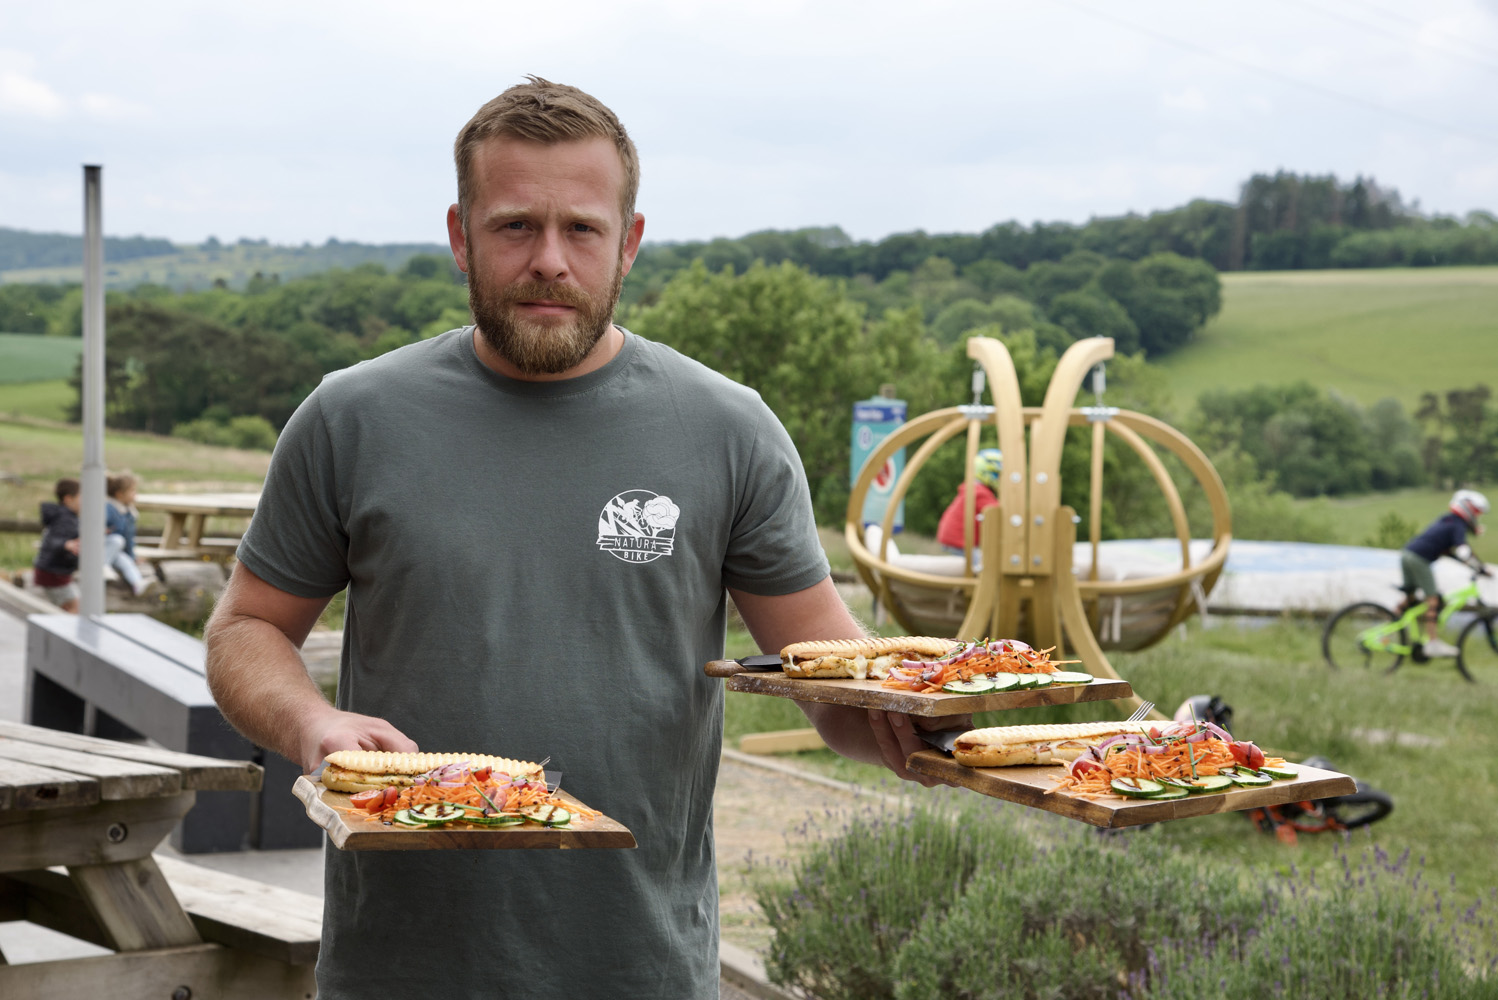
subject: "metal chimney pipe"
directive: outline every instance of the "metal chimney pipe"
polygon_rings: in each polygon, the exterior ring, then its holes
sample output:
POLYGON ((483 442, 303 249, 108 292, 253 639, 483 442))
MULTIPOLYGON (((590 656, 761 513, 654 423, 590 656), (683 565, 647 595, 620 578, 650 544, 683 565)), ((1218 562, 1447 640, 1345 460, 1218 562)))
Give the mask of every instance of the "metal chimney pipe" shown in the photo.
POLYGON ((82 357, 81 408, 84 449, 80 480, 81 485, 79 586, 81 615, 99 617, 105 613, 103 567, 105 524, 104 403, 105 342, 102 231, 102 166, 84 165, 84 183, 83 353, 82 357))

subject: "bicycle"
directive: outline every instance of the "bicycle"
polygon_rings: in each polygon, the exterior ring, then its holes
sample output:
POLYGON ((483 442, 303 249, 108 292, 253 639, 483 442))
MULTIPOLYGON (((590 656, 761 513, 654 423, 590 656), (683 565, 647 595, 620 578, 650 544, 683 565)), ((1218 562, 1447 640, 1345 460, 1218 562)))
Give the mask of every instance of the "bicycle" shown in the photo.
MULTIPOLYGON (((1407 657, 1419 663, 1429 660, 1409 638, 1423 636, 1424 601, 1410 601, 1407 593, 1408 608, 1400 613, 1375 602, 1357 602, 1340 609, 1328 619, 1322 634, 1322 653, 1332 669, 1381 666, 1386 674, 1395 671, 1407 657)), ((1477 581, 1489 572, 1475 568, 1468 584, 1444 596, 1437 627, 1442 630, 1456 615, 1472 615, 1459 634, 1455 664, 1465 680, 1498 683, 1498 609, 1483 602, 1477 581)))

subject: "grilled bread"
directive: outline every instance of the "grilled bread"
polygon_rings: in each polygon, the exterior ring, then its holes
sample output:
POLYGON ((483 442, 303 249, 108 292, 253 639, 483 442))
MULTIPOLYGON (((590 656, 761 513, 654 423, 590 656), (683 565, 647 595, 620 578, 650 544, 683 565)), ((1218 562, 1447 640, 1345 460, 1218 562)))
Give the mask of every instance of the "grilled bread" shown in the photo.
POLYGON ((496 771, 516 776, 540 775, 544 771, 540 764, 481 754, 445 753, 407 753, 383 751, 345 750, 328 754, 321 780, 326 789, 345 792, 357 792, 392 786, 412 785, 422 775, 443 765, 462 762, 471 764, 473 768, 491 767, 496 771))
POLYGON ((804 641, 789 645, 781 651, 782 668, 787 676, 801 678, 885 678, 890 668, 907 659, 928 661, 942 658, 960 644, 955 640, 942 638, 905 636, 901 637, 804 641))
POLYGON ((957 738, 952 755, 958 762, 971 767, 1065 764, 1075 759, 1089 748, 1119 734, 1147 732, 1154 722, 1146 721, 1133 722, 1122 721, 1066 724, 1050 724, 987 728, 967 732, 957 738))

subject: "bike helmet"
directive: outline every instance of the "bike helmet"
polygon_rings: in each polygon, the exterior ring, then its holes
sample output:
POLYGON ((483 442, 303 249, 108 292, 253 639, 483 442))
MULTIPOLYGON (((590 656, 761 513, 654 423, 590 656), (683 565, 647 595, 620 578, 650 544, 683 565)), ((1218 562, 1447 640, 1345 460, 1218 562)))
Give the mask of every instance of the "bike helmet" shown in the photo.
POLYGON ((1460 517, 1474 533, 1480 534, 1482 529, 1477 520, 1489 511, 1489 502, 1483 494, 1469 489, 1462 489, 1455 492, 1450 502, 1449 509, 1460 517))
POLYGON ((999 488, 1002 469, 1002 452, 998 449, 989 448, 981 450, 976 454, 974 462, 974 478, 996 492, 999 488))
POLYGON ((1189 698, 1180 705, 1175 712, 1173 718, 1177 722, 1190 722, 1194 720, 1201 722, 1211 722, 1230 733, 1233 711, 1219 696, 1197 695, 1189 698))

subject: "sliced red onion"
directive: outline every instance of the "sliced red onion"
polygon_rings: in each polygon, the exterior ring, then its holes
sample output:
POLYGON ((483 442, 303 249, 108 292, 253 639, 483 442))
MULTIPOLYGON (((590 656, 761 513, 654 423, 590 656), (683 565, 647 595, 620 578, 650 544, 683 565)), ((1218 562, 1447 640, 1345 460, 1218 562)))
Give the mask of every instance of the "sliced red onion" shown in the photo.
POLYGON ((1227 742, 1233 742, 1233 736, 1216 724, 1209 722, 1204 722, 1203 724, 1208 732, 1212 734, 1218 738, 1227 742))
POLYGON ((1148 744, 1141 747, 1146 754, 1160 754, 1165 752, 1169 749, 1165 745, 1153 744, 1148 744))
POLYGON ((1209 735, 1206 731, 1201 731, 1185 737, 1185 742, 1192 743, 1196 743, 1204 741, 1209 735))
POLYGON ((1094 749, 1101 756, 1106 752, 1108 748, 1116 744, 1126 742, 1126 734, 1118 734, 1109 737, 1097 745, 1094 749))

